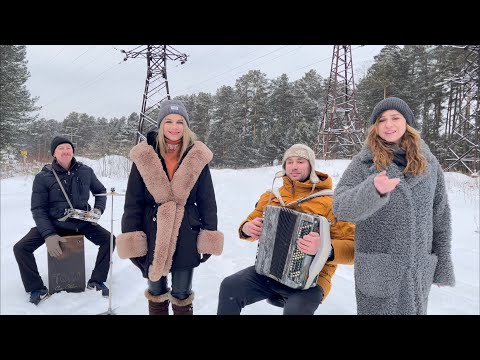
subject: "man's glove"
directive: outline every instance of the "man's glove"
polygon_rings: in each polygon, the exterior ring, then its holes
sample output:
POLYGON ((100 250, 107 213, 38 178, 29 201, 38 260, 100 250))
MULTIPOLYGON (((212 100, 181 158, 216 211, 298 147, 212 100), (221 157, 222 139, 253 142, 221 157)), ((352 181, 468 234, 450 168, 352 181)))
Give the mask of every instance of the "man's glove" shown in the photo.
MULTIPOLYGON (((100 209, 96 208, 92 209, 91 212, 92 212, 98 216, 98 219, 97 222, 102 214, 102 211, 100 209)), ((92 225, 97 225, 97 223, 96 222, 92 222, 92 225)))
POLYGON ((201 263, 203 263, 208 260, 211 256, 211 254, 202 254, 202 258, 200 260, 201 263))
POLYGON ((45 245, 46 243, 48 253, 53 257, 57 257, 61 255, 62 251, 60 247, 59 242, 66 242, 67 240, 60 236, 56 234, 48 236, 45 240, 45 245))

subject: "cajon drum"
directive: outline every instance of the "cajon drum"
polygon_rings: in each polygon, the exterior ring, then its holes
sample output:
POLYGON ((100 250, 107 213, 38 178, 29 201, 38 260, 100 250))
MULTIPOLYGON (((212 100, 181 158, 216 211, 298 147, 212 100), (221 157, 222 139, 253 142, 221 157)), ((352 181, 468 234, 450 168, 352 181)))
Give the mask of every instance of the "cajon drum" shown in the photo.
POLYGON ((84 235, 74 235, 70 236, 63 236, 68 241, 59 243, 63 254, 57 257, 53 257, 48 254, 48 270, 49 292, 51 294, 62 291, 73 292, 80 292, 84 291, 86 286, 85 270, 84 235))

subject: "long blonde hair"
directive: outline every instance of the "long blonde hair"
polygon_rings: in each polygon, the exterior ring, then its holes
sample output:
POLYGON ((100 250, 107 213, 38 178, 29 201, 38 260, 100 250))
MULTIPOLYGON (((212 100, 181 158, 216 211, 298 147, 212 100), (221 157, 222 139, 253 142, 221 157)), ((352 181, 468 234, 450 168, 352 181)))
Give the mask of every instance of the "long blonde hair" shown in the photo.
MULTIPOLYGON (((418 131, 409 125, 407 123, 406 130, 400 141, 400 147, 406 151, 406 156, 407 164, 403 172, 404 174, 409 173, 416 176, 424 172, 427 167, 427 161, 420 148, 420 135, 418 131)), ((378 172, 386 169, 393 159, 393 150, 391 144, 380 137, 378 133, 378 119, 369 129, 367 138, 365 142, 369 147, 373 156, 373 161, 378 172)))
MULTIPOLYGON (((182 139, 182 145, 180 151, 179 162, 183 156, 187 149, 197 140, 197 136, 195 134, 188 126, 186 120, 182 115, 183 123, 184 123, 182 139)), ((162 157, 165 159, 167 146, 165 140, 163 128, 164 117, 161 122, 158 130, 157 139, 156 138, 158 148, 162 157)))

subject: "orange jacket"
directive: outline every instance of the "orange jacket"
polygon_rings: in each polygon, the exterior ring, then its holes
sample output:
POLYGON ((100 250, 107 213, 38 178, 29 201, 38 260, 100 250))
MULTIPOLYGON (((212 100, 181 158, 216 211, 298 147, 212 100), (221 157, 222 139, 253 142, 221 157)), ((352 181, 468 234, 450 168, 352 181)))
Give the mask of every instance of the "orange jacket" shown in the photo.
MULTIPOLYGON (((317 282, 322 288, 324 292, 324 297, 322 301, 326 298, 331 288, 331 279, 336 270, 338 264, 352 265, 354 261, 354 236, 355 228, 353 224, 345 221, 337 221, 332 212, 332 208, 333 196, 319 196, 300 203, 295 209, 305 213, 315 214, 323 216, 329 220, 331 224, 331 242, 334 249, 334 259, 326 263, 320 273, 317 282)), ((283 176, 283 186, 279 188, 279 192, 285 205, 300 198, 311 194, 313 184, 308 180, 304 182, 292 181, 286 176, 283 176)), ((254 211, 249 214, 246 220, 242 221, 239 227, 239 238, 255 242, 256 239, 247 236, 243 233, 242 228, 245 223, 259 217, 263 217, 263 212, 268 203, 270 196, 270 190, 262 194, 257 204, 254 211)), ((316 184, 314 192, 327 189, 332 189, 332 178, 327 174, 317 171, 316 172, 321 181, 316 184)), ((280 206, 280 202, 272 193, 270 205, 275 206, 280 206)))

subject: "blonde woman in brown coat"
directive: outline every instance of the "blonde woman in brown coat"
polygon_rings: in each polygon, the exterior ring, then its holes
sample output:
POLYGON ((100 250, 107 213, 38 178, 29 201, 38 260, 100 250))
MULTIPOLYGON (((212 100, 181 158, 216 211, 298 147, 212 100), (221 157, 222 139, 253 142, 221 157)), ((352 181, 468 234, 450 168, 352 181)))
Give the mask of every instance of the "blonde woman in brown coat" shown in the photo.
POLYGON ((148 278, 148 287, 145 292, 150 315, 168 315, 170 302, 175 315, 193 315, 194 293, 192 289, 193 269, 209 258, 211 254, 220 255, 223 248, 223 233, 217 230, 217 208, 212 180, 208 164, 214 156, 205 144, 195 140, 195 136, 189 128, 189 118, 184 104, 178 100, 166 100, 161 103, 158 118, 158 131, 153 131, 146 135, 148 140, 135 145, 129 153, 133 163, 127 186, 122 225, 122 234, 117 237, 117 248, 120 258, 129 258, 141 270, 143 277, 148 278), (168 285, 167 276, 171 272, 171 289, 168 285))

